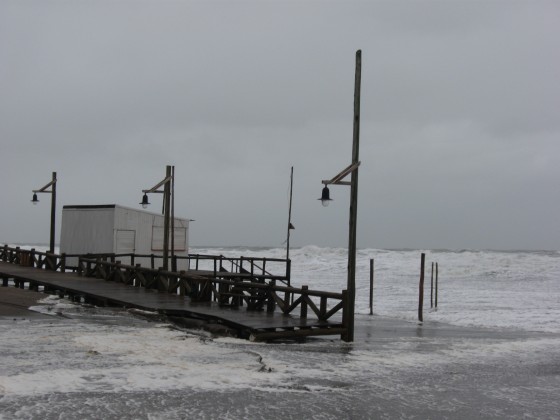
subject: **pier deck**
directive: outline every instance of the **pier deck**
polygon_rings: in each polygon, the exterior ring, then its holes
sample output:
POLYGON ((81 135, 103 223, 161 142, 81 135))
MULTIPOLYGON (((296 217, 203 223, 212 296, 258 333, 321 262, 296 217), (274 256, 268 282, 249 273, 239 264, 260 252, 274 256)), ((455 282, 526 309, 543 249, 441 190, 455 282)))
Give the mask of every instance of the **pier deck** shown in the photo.
POLYGON ((61 272, 17 265, 0 261, 0 276, 3 280, 3 285, 8 285, 8 279, 12 279, 21 289, 27 284, 29 288, 36 289, 41 285, 44 291, 58 292, 73 298, 83 298, 85 302, 89 302, 99 305, 135 308, 171 316, 194 318, 224 325, 235 330, 239 337, 255 340, 265 340, 283 338, 291 338, 314 335, 342 334, 344 330, 341 320, 323 320, 286 314, 277 309, 272 311, 260 310, 250 310, 244 306, 222 305, 214 300, 204 301, 196 301, 189 297, 142 287, 134 287, 124 283, 97 278, 81 276, 72 272, 61 272))

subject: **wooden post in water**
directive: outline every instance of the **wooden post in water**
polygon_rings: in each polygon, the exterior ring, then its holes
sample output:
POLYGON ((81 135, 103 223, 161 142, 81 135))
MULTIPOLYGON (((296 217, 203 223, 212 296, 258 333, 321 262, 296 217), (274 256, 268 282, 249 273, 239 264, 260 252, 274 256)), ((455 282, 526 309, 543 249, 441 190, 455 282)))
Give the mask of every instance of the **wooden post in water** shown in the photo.
POLYGON ((431 284, 430 303, 430 307, 433 308, 433 299, 434 277, 434 262, 432 262, 431 265, 431 284))
POLYGON ((370 293, 369 297, 370 315, 373 315, 373 295, 374 275, 374 259, 370 259, 370 293))
POLYGON ((420 322, 423 322, 423 302, 424 280, 424 273, 425 259, 425 255, 423 252, 421 255, 421 270, 420 274, 419 293, 418 318, 420 322))
POLYGON ((435 284, 435 307, 437 310, 438 302, 438 264, 436 261, 435 268, 436 266, 435 284))

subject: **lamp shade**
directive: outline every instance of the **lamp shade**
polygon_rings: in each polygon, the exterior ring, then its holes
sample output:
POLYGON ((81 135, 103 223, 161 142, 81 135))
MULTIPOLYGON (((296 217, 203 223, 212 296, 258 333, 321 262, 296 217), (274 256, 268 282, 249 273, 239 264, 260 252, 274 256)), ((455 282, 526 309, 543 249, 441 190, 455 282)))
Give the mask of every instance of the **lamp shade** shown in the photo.
POLYGON ((332 201, 332 199, 330 199, 330 192, 327 186, 325 186, 322 190, 322 194, 321 198, 318 199, 321 200, 323 206, 326 207, 327 207, 330 201, 332 201))
POLYGON ((31 201, 35 206, 39 201, 36 192, 35 194, 34 192, 33 197, 31 201))
POLYGON ((145 192, 142 199, 141 204, 143 208, 147 208, 147 206, 151 203, 149 203, 147 194, 145 192))

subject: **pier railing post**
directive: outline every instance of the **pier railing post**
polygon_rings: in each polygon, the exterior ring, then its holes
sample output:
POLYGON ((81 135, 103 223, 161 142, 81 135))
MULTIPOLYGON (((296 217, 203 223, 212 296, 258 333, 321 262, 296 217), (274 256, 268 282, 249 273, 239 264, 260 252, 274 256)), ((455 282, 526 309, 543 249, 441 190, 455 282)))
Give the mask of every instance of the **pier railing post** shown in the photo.
POLYGON ((95 276, 97 278, 102 278, 102 271, 101 262, 101 258, 97 257, 96 259, 95 276))
POLYGON ((302 293, 302 300, 300 306, 300 317, 303 318, 307 318, 307 306, 308 306, 306 298, 308 297, 307 293, 308 287, 309 286, 305 285, 301 287, 302 293))
POLYGON ((270 312, 268 313, 274 312, 276 304, 273 294, 274 293, 275 293, 274 287, 275 289, 276 282, 273 278, 270 282, 268 291, 267 295, 267 312, 270 312))
POLYGON ((348 290, 342 290, 343 311, 342 312, 342 322, 344 331, 341 335, 342 340, 347 342, 354 340, 349 340, 349 335, 353 335, 353 331, 350 331, 349 318, 349 305, 348 290))

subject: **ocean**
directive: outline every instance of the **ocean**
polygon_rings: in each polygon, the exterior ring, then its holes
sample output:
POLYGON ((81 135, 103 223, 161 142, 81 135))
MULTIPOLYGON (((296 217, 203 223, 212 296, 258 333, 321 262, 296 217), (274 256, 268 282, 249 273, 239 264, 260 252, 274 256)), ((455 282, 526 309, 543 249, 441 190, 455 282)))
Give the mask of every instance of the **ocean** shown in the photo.
MULTIPOLYGON (((374 260, 373 314, 411 320, 417 320, 421 255, 425 252, 425 263, 424 320, 443 322, 463 326, 497 327, 537 331, 560 332, 560 252, 555 251, 396 250, 358 249, 356 260, 356 314, 369 314, 370 259, 374 260), (432 262, 438 263, 438 311, 430 309, 432 262)), ((307 246, 289 250, 292 263, 292 284, 296 286, 307 285, 312 289, 339 292, 347 286, 347 250, 342 248, 328 248, 313 246, 307 246)), ((222 255, 231 257, 243 255, 248 256, 285 258, 287 250, 276 248, 196 248, 193 253, 222 255)))
MULTIPOLYGON (((142 317, 118 308, 99 308, 76 304, 49 295, 34 309, 46 316, 34 318, 5 318, 0 320, 0 419, 97 419, 101 418, 154 419, 212 418, 228 419, 313 418, 322 419, 365 418, 556 418, 560 410, 557 394, 560 384, 560 252, 554 251, 398 250, 359 249, 357 256, 356 291, 356 342, 346 344, 336 337, 314 338, 302 343, 255 343, 228 337, 216 337, 206 332, 181 329, 156 316, 142 317), (417 321, 421 252, 426 254, 423 324, 417 321), (430 308, 431 262, 438 263, 438 308, 430 308), (374 258, 373 316, 369 315, 369 261, 374 258)), ((346 287, 347 249, 307 246, 289 250, 292 261, 292 285, 337 292, 346 287)), ((285 258, 286 249, 234 247, 222 248, 192 248, 191 253, 285 258)))

